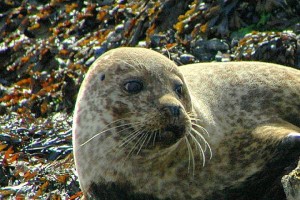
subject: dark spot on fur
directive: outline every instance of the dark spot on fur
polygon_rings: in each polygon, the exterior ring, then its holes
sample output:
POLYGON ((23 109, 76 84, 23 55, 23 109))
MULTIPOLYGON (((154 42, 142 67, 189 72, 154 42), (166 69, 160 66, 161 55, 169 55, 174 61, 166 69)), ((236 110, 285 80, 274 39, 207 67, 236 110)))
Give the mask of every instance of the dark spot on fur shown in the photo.
POLYGON ((130 112, 130 111, 127 104, 123 103, 118 101, 117 103, 116 101, 112 108, 113 114, 115 116, 119 118, 121 118, 125 115, 130 112))

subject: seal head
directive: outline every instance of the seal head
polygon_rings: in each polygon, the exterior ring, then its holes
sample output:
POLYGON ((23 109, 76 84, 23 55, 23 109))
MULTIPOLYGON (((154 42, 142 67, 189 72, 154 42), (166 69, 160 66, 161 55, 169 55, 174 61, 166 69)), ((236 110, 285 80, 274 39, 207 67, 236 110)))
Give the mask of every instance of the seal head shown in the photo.
MULTIPOLYGON (((137 48, 119 48, 103 55, 92 65, 81 87, 77 101, 74 119, 74 129, 75 159, 82 189, 86 196, 94 196, 90 186, 104 183, 117 182, 126 185, 130 176, 139 175, 141 180, 134 180, 140 184, 148 181, 145 175, 148 169, 144 166, 152 167, 152 171, 164 173, 163 165, 167 163, 172 164, 174 158, 169 154, 176 153, 183 146, 189 145, 189 151, 193 152, 190 143, 196 143, 201 159, 205 159, 204 152, 209 146, 203 135, 204 131, 201 126, 197 125, 193 110, 190 94, 184 79, 177 66, 160 54, 150 50, 137 48), (90 164, 97 161, 101 162, 100 166, 91 169, 90 164)), ((194 162, 194 154, 189 157, 185 155, 182 159, 189 162, 194 162)))

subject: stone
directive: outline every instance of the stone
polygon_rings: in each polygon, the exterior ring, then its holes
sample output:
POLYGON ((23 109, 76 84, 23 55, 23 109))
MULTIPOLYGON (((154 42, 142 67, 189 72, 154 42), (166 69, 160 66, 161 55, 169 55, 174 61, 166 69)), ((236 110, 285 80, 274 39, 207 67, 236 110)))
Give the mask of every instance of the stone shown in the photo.
POLYGON ((281 180, 282 186, 283 184, 284 191, 287 197, 287 200, 299 200, 300 198, 300 160, 299 160, 297 168, 295 169, 287 175, 283 176, 283 177, 281 180))

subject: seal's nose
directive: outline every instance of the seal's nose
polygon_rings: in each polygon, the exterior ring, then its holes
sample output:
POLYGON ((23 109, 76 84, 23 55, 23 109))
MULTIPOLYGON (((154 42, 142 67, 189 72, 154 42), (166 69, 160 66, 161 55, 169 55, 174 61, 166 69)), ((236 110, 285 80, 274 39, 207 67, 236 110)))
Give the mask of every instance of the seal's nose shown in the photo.
POLYGON ((161 107, 160 108, 162 112, 166 115, 166 117, 170 119, 179 118, 183 116, 183 113, 182 113, 184 109, 182 109, 181 102, 177 99, 171 94, 166 94, 159 99, 159 103, 161 107))
POLYGON ((166 105, 168 106, 164 106, 163 109, 164 110, 172 117, 179 117, 180 115, 181 110, 180 112, 181 107, 176 105, 166 105))

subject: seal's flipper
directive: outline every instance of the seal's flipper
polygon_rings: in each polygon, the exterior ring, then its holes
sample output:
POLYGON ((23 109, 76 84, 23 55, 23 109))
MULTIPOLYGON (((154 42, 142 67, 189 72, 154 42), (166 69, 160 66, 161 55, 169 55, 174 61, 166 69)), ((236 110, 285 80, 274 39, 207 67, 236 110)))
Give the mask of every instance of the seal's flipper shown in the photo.
MULTIPOLYGON (((300 156, 300 128, 282 120, 276 122, 272 121, 272 122, 262 124, 253 129, 252 134, 253 139, 255 142, 256 146, 255 150, 261 150, 259 151, 249 151, 247 155, 252 154, 252 158, 258 159, 264 159, 263 166, 254 174, 246 179, 243 183, 228 187, 218 193, 216 193, 208 199, 231 199, 246 200, 259 199, 263 200, 276 199, 285 199, 286 197, 281 182, 281 178, 296 167, 300 156)), ((254 159, 249 162, 259 162, 254 159)))
MULTIPOLYGON (((291 132, 285 137, 283 139, 279 145, 277 151, 282 155, 282 159, 289 160, 290 160, 290 163, 294 163, 298 161, 300 156, 300 132, 291 132)), ((281 159, 281 156, 279 156, 279 159, 281 159)))
MULTIPOLYGON (((275 195, 284 197, 282 199, 286 199, 284 192, 281 182, 282 177, 290 173, 294 169, 295 169, 300 158, 300 132, 293 132, 291 131, 282 139, 275 150, 275 156, 268 162, 263 170, 256 175, 251 178, 256 178, 256 182, 258 180, 263 180, 265 185, 268 185, 268 189, 264 193, 264 199, 272 199, 275 195)), ((279 129, 283 130, 287 127, 282 127, 279 129)))
POLYGON ((256 127, 252 132, 254 139, 262 146, 259 148, 264 150, 257 154, 258 158, 265 159, 264 166, 255 174, 250 177, 235 190, 229 190, 228 192, 230 197, 235 197, 231 199, 238 199, 237 196, 231 195, 238 191, 243 191, 247 194, 254 194, 249 198, 244 197, 240 199, 274 199, 274 195, 278 199, 285 199, 285 194, 281 182, 281 178, 295 168, 300 156, 300 128, 284 120, 280 120, 262 124, 256 127), (260 156, 260 153, 269 152, 268 155, 264 155, 260 156))
POLYGON ((299 152, 300 150, 300 132, 293 132, 289 134, 283 139, 283 140, 281 144, 282 148, 292 148, 299 147, 299 152))
MULTIPOLYGON (((300 154, 300 128, 286 121, 282 120, 278 120, 277 122, 267 123, 263 124, 254 129, 253 136, 261 142, 262 146, 273 149, 274 154, 271 156, 270 163, 279 163, 280 166, 282 163, 286 163, 285 165, 288 163, 292 163, 299 160, 300 154)), ((281 166, 286 167, 288 166, 281 166)))
POLYGON ((292 148, 296 145, 300 145, 300 127, 294 125, 286 121, 282 120, 278 120, 275 122, 273 121, 262 124, 256 127, 252 132, 253 137, 263 142, 267 142, 271 146, 275 145, 279 148, 288 149, 292 148))

